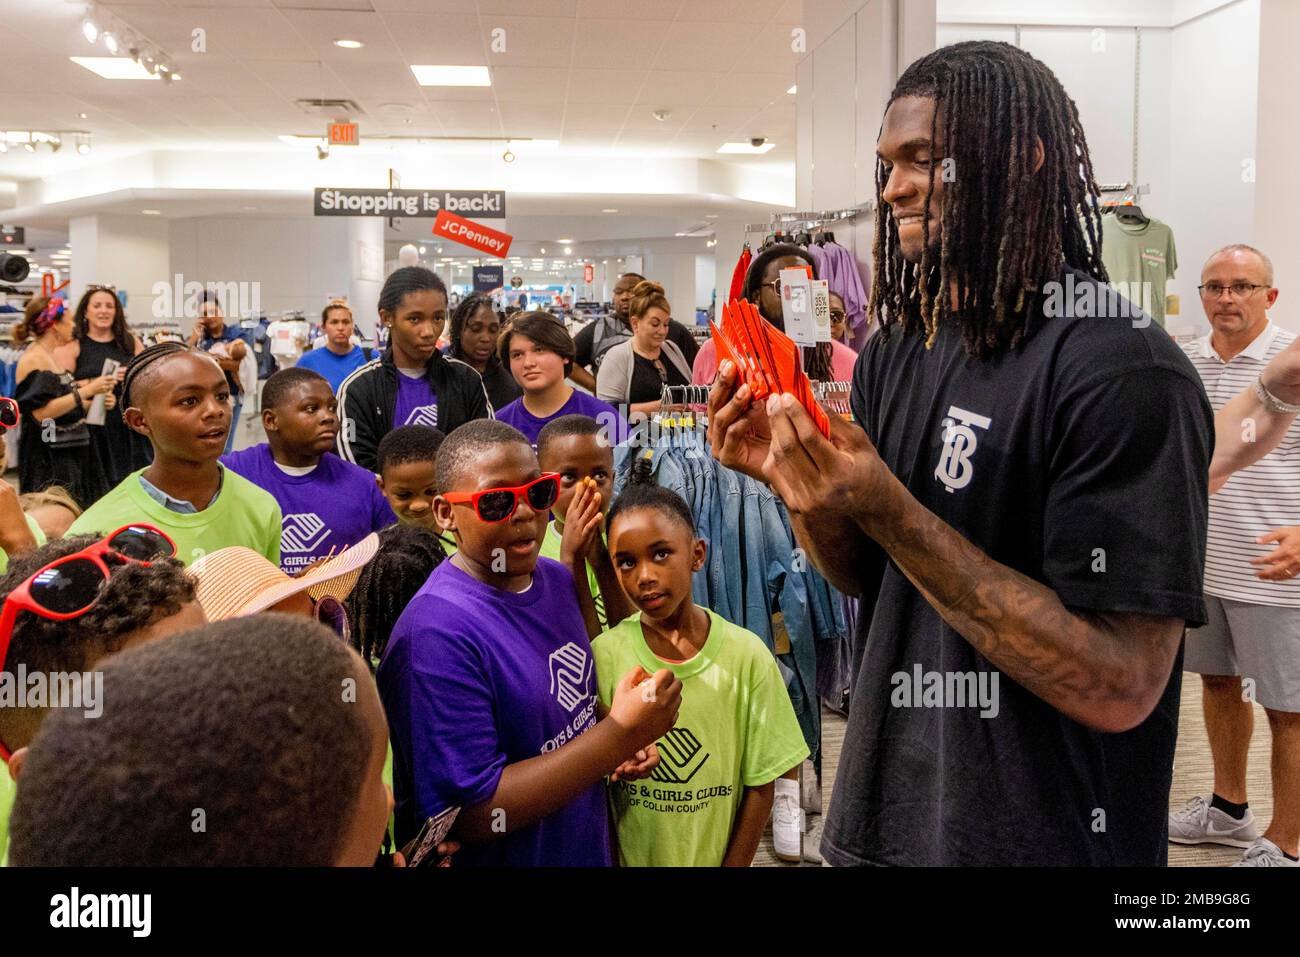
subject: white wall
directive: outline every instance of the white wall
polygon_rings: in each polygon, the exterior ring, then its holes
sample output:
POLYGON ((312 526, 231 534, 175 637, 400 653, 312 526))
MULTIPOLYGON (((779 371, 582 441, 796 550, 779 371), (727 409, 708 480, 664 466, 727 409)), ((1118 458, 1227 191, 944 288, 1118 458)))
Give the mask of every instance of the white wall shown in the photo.
POLYGON ((74 305, 89 284, 111 284, 126 293, 128 316, 140 320, 149 317, 154 284, 169 277, 169 223, 161 217, 130 216, 101 214, 74 218, 69 222, 69 241, 72 251, 68 299, 74 305))

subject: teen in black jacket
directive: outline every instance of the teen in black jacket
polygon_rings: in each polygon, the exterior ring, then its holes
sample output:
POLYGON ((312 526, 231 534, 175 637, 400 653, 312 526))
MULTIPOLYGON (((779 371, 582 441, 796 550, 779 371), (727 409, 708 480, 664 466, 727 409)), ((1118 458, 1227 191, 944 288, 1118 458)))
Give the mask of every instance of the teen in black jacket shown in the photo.
POLYGON ((340 457, 373 471, 377 471, 376 450, 380 440, 393 429, 406 424, 426 424, 448 433, 469 420, 493 417, 481 376, 468 364, 442 356, 435 347, 447 320, 447 289, 436 274, 421 267, 403 267, 390 274, 381 292, 378 305, 381 322, 388 330, 389 346, 382 356, 355 370, 340 386, 337 396, 343 423, 337 440, 340 457))

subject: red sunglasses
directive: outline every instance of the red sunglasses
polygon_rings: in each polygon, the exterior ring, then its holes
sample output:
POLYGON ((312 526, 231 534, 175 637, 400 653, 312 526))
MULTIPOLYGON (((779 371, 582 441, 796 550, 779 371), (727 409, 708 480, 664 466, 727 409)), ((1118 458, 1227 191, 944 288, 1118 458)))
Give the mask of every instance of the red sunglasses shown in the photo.
POLYGON ((520 486, 488 489, 471 493, 448 493, 443 496, 450 504, 471 504, 480 520, 487 523, 498 523, 509 519, 516 511, 521 498, 526 500, 530 508, 538 512, 549 510, 555 504, 559 494, 560 474, 551 472, 544 474, 535 480, 520 486))
POLYGON ((0 397, 0 429, 8 430, 17 426, 20 420, 20 411, 17 402, 13 398, 7 397, 0 397))
MULTIPOLYGON (((53 621, 67 621, 83 615, 96 603, 111 574, 104 555, 111 555, 120 560, 148 566, 154 560, 175 556, 175 544, 165 533, 150 525, 139 524, 124 527, 82 550, 59 558, 36 571, 6 597, 0 617, 0 670, 7 655, 18 613, 26 611, 53 621)), ((0 759, 7 763, 12 753, 0 739, 0 759)))

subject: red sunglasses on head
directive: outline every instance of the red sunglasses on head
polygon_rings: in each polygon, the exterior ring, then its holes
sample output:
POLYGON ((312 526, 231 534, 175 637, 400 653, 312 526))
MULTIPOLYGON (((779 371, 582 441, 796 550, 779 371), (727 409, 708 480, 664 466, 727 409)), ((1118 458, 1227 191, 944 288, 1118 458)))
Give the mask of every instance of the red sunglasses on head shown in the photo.
MULTIPOLYGON (((6 597, 0 617, 0 670, 6 659, 18 613, 26 611, 54 621, 67 621, 83 615, 95 604, 112 574, 104 555, 111 555, 120 560, 148 566, 154 560, 175 556, 175 544, 165 533, 150 525, 139 524, 124 527, 82 550, 62 557, 40 568, 6 597)), ((8 761, 12 753, 0 739, 0 760, 8 761)))
POLYGON ((13 398, 5 397, 0 397, 0 429, 8 430, 17 426, 20 420, 20 411, 17 402, 13 398))
POLYGON ((525 499, 532 510, 539 512, 549 510, 558 499, 560 475, 552 472, 544 474, 535 480, 520 486, 488 489, 471 493, 448 493, 443 496, 450 504, 470 504, 481 521, 488 523, 498 523, 509 519, 516 511, 521 498, 525 499))

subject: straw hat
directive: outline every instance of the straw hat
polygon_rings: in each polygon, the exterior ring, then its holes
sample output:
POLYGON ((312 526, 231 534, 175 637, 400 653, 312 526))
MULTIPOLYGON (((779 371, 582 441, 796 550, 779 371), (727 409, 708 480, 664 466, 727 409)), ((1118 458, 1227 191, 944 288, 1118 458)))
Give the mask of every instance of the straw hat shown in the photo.
POLYGON ((226 547, 203 556, 190 565, 189 572, 197 581, 197 598, 209 621, 217 621, 258 613, 299 592, 306 591, 314 601, 329 595, 341 602, 350 594, 363 568, 376 554, 379 544, 378 534, 372 533, 358 543, 314 566, 297 578, 290 577, 259 553, 243 546, 226 547))

